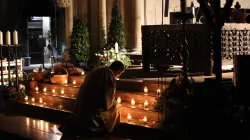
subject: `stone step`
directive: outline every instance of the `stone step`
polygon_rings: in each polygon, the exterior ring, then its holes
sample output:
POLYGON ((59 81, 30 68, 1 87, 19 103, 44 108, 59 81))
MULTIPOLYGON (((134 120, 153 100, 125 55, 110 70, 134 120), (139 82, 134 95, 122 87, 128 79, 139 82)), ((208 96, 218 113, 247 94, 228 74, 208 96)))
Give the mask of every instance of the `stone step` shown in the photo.
POLYGON ((119 96, 121 100, 121 102, 131 102, 132 99, 134 99, 136 103, 140 103, 142 104, 146 101, 147 101, 149 105, 155 103, 156 101, 155 97, 156 99, 157 97, 157 93, 152 92, 148 92, 148 93, 146 96, 144 92, 132 92, 120 91, 116 91, 116 95, 117 99, 119 96))
MULTIPOLYGON (((32 91, 34 92, 29 92, 33 97, 37 103, 48 103, 52 104, 51 103, 60 107, 60 105, 64 107, 65 110, 73 110, 75 103, 75 98, 69 97, 68 97, 65 95, 52 94, 46 93, 39 93, 32 91)), ((32 101, 30 98, 29 101, 30 102, 32 103, 32 101)))
POLYGON ((138 80, 130 79, 132 80, 128 79, 119 79, 121 80, 117 80, 116 84, 117 90, 124 91, 139 91, 144 92, 144 89, 147 88, 148 90, 148 92, 158 92, 156 91, 160 88, 159 87, 165 86, 163 87, 168 87, 168 85, 161 85, 156 82, 158 81, 150 81, 138 80))
MULTIPOLYGON (((61 109, 58 105, 54 104, 48 104, 50 103, 43 104, 36 102, 33 103, 29 102, 22 101, 18 101, 16 102, 11 102, 12 106, 7 109, 11 111, 15 110, 16 111, 12 113, 19 113, 22 115, 24 115, 40 119, 43 119, 51 121, 60 123, 61 122, 67 117, 72 114, 72 111, 66 110, 62 105, 61 109)), ((146 127, 151 128, 156 128, 158 119, 157 112, 147 111, 152 113, 148 113, 143 113, 143 110, 135 109, 121 106, 119 109, 120 109, 121 115, 121 123, 129 124, 133 125, 146 127), (132 117, 128 122, 127 118, 127 114, 130 113, 132 117), (147 122, 144 122, 143 119, 146 115, 147 119, 147 122)))
POLYGON ((146 110, 144 109, 133 108, 124 106, 120 106, 119 109, 121 116, 122 117, 123 117, 127 118, 129 114, 130 116, 131 114, 132 119, 134 119, 139 120, 144 118, 145 117, 146 117, 148 121, 154 122, 158 122, 160 115, 158 112, 146 110))
POLYGON ((56 97, 66 98, 71 99, 76 99, 77 94, 72 94, 68 92, 63 92, 60 90, 55 90, 54 94, 53 91, 54 90, 49 89, 48 88, 46 92, 42 91, 37 91, 39 92, 33 91, 28 91, 32 93, 33 93, 46 95, 56 97))
MULTIPOLYGON (((118 79, 120 80, 116 80, 116 84, 117 90, 128 91, 144 91, 145 86, 147 88, 149 92, 158 92, 156 91, 160 88, 158 87, 168 87, 168 84, 158 84, 158 82, 156 81, 147 81, 143 80, 127 79, 118 79)), ((80 76, 70 76, 69 79, 70 79, 69 82, 72 83, 74 81, 79 85, 83 84, 84 78, 80 76)))
MULTIPOLYGON (((48 92, 52 92, 53 88, 54 89, 56 93, 61 93, 61 92, 63 89, 65 94, 66 93, 72 95, 76 95, 78 93, 79 87, 80 86, 76 86, 76 87, 71 84, 68 84, 68 86, 58 84, 44 83, 40 82, 42 83, 37 84, 39 85, 39 91, 42 92, 43 92, 43 89, 46 88, 48 92)), ((33 88, 32 90, 34 90, 33 88)))

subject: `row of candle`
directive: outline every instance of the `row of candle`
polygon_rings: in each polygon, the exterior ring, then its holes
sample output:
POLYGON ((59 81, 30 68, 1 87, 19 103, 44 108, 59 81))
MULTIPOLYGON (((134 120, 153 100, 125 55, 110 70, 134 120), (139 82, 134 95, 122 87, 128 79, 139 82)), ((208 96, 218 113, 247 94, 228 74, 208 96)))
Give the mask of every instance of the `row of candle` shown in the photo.
MULTIPOLYGON (((27 96, 26 95, 24 99, 27 103, 29 101, 29 97, 27 96)), ((39 98, 39 103, 43 103, 44 102, 42 98, 39 98)), ((35 98, 33 97, 32 96, 31 100, 34 104, 35 101, 35 98)))
MULTIPOLYGON (((131 114, 128 113, 127 117, 127 121, 129 122, 133 119, 132 118, 131 114)), ((147 121, 148 121, 146 116, 144 116, 142 120, 145 124, 147 121)))
MULTIPOLYGON (((144 93, 148 93, 148 88, 146 86, 144 89, 144 93)), ((159 89, 157 89, 157 93, 160 93, 162 91, 159 89)))
MULTIPOLYGON (((145 100, 144 105, 145 108, 147 108, 149 104, 147 100, 145 100)), ((131 104, 131 106, 135 106, 135 101, 132 97, 131 104)), ((118 96, 117 101, 120 105, 121 101, 121 98, 119 97, 118 96)))
MULTIPOLYGON (((43 89, 44 94, 46 91, 47 93, 47 88, 46 87, 44 88, 43 89)), ((39 90, 39 88, 37 87, 35 89, 37 93, 39 90)), ((52 89, 52 93, 56 93, 55 89, 52 89)), ((60 93, 63 94, 64 94, 64 90, 62 89, 60 93)))
MULTIPOLYGON (((44 100, 41 98, 39 98, 39 103, 42 104, 44 103, 45 104, 44 100)), ((24 99, 26 103, 27 102, 29 101, 29 97, 27 96, 26 95, 24 99)), ((34 102, 36 101, 34 97, 32 97, 31 100, 32 103, 36 103, 34 102)), ((62 109, 63 105, 61 104, 60 103, 59 108, 62 109)), ((52 105, 52 104, 51 103, 51 105, 52 105)))
MULTIPOLYGON (((16 45, 18 44, 18 34, 16 30, 13 32, 13 44, 16 45)), ((8 30, 6 33, 6 45, 10 45, 11 44, 11 40, 10 33, 8 30)), ((3 45, 3 34, 0 30, 0 45, 3 45)))

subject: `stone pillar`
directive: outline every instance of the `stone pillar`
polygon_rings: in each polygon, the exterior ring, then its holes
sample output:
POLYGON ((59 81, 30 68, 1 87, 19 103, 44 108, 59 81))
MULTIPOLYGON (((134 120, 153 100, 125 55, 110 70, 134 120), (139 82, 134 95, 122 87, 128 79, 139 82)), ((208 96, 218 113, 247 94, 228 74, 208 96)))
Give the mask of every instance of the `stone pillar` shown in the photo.
POLYGON ((99 37, 100 47, 102 47, 106 44, 107 40, 107 26, 106 22, 107 24, 106 11, 106 0, 99 0, 99 37))
POLYGON ((70 48, 70 35, 72 31, 73 25, 73 2, 67 7, 65 7, 65 22, 66 38, 66 48, 70 48))
POLYGON ((142 51, 141 36, 141 23, 142 13, 142 9, 141 4, 142 6, 142 0, 131 0, 131 5, 129 5, 133 8, 131 9, 132 15, 131 21, 132 23, 132 27, 131 42, 132 40, 131 45, 132 45, 131 47, 133 51, 137 51, 140 52, 142 51))
POLYGON ((88 13, 88 0, 78 0, 77 7, 77 17, 81 19, 85 19, 83 20, 88 21, 88 15, 87 17, 88 13))

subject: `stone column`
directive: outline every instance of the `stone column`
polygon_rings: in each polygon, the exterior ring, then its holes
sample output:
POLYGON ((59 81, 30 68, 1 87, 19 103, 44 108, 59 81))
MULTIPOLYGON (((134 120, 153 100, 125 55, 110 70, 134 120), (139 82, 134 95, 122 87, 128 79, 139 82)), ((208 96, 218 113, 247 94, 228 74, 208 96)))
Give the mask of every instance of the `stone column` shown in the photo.
POLYGON ((78 0, 77 7, 77 17, 81 19, 83 19, 88 22, 88 15, 87 17, 88 13, 88 0, 78 0))
POLYGON ((107 40, 107 26, 106 22, 107 24, 106 11, 106 0, 99 0, 99 37, 100 47, 102 47, 106 44, 107 40))
POLYGON ((143 1, 141 0, 131 0, 131 5, 129 5, 133 8, 131 9, 132 15, 131 21, 132 23, 132 27, 131 42, 132 40, 131 45, 132 45, 131 47, 133 51, 137 51, 140 52, 142 51, 141 38, 142 34, 141 36, 141 24, 142 12, 142 8, 141 6, 143 1))
POLYGON ((70 35, 72 31, 73 25, 73 2, 67 7, 65 7, 65 22, 66 38, 66 48, 70 48, 70 35))

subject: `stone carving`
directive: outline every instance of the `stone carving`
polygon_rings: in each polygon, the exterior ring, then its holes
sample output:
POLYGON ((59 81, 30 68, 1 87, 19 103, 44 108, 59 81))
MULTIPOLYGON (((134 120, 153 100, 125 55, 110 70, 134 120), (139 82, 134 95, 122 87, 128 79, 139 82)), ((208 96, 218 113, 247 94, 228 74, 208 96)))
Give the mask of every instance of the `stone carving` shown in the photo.
POLYGON ((72 0, 57 0, 57 5, 60 7, 68 7, 72 2, 72 0))

